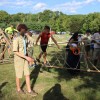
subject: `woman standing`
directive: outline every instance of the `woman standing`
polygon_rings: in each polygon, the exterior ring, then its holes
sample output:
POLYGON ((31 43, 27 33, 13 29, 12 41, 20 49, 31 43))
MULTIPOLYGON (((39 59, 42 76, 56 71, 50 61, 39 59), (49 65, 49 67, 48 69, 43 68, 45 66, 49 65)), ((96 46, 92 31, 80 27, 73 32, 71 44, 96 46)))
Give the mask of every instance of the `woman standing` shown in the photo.
POLYGON ((72 37, 70 39, 68 45, 69 48, 68 53, 67 60, 67 64, 69 68, 72 68, 72 70, 68 70, 71 74, 76 74, 80 71, 78 70, 73 70, 73 69, 77 68, 75 69, 80 69, 80 57, 78 45, 78 32, 77 32, 75 33, 74 33, 72 37))

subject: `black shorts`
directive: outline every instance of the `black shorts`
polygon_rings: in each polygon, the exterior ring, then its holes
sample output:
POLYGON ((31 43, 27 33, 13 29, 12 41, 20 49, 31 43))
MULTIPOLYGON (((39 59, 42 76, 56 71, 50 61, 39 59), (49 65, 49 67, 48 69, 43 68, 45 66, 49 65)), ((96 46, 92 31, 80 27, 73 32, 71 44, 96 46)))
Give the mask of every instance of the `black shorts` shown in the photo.
POLYGON ((47 46, 48 45, 45 45, 41 44, 41 46, 42 52, 46 52, 47 46))

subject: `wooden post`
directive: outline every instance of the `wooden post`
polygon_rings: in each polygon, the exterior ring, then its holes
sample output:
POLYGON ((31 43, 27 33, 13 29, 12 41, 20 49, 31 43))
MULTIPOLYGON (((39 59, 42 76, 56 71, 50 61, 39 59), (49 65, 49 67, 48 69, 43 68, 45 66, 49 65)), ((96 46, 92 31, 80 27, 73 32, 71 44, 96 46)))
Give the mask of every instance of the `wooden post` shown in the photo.
POLYGON ((12 48, 11 41, 6 33, 5 34, 1 28, 0 27, 0 32, 3 36, 5 40, 12 51, 12 48))

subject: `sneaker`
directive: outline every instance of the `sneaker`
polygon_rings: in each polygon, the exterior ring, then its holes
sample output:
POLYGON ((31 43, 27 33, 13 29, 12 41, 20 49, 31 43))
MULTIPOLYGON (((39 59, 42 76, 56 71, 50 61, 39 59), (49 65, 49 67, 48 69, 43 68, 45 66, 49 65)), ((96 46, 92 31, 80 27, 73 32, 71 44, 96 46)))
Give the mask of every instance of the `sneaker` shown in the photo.
POLYGON ((16 92, 19 94, 27 94, 23 91, 25 90, 21 90, 16 92))
POLYGON ((26 93, 34 97, 38 95, 37 94, 35 91, 30 91, 32 92, 28 92, 26 93))
POLYGON ((40 59, 36 58, 36 59, 40 64, 40 59))
POLYGON ((45 68, 46 66, 50 66, 51 65, 47 62, 45 63, 44 64, 45 68))

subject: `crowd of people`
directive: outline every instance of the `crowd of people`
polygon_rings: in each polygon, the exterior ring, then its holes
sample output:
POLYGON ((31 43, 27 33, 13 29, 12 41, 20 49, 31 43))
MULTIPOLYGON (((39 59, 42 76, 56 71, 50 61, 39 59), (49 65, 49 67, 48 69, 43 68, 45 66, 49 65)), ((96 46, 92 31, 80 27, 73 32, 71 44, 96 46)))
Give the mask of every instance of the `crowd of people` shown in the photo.
MULTIPOLYGON (((92 35, 90 30, 87 30, 85 34, 83 36, 78 33, 79 32, 74 33, 72 37, 70 39, 68 44, 67 45, 66 49, 68 53, 67 56, 67 65, 66 65, 67 67, 72 68, 80 69, 80 58, 81 60, 80 55, 80 47, 82 46, 84 47, 83 50, 86 60, 89 60, 87 59, 91 60, 91 61, 96 68, 97 66, 98 61, 100 61, 100 31, 98 31, 92 35)), ((80 71, 81 70, 74 71, 76 70, 70 70, 68 71, 72 74, 74 74, 80 71)))
POLYGON ((100 61, 100 30, 97 31, 93 34, 92 35, 90 30, 87 30, 86 33, 82 38, 82 42, 84 43, 86 55, 86 58, 89 59, 91 58, 93 62, 94 65, 97 66, 97 62, 100 61))
MULTIPOLYGON (((25 93, 20 87, 20 78, 22 78, 23 74, 24 73, 26 81, 27 89, 27 93, 36 97, 37 93, 31 89, 30 82, 30 75, 29 68, 32 67, 36 66, 35 60, 33 57, 33 49, 34 45, 37 45, 40 38, 40 43, 41 51, 39 55, 36 59, 39 63, 41 58, 43 55, 44 60, 44 64, 46 67, 47 63, 47 59, 46 61, 47 53, 47 48, 50 37, 57 46, 59 50, 60 48, 60 47, 54 37, 50 33, 50 28, 49 26, 45 26, 42 32, 41 32, 35 42, 32 37, 32 33, 28 31, 28 27, 24 24, 19 24, 15 30, 12 24, 9 28, 5 29, 5 33, 7 33, 10 41, 13 42, 14 61, 14 64, 16 76, 16 80, 17 92, 25 94, 25 93), (16 32, 18 33, 17 36, 14 37, 14 32, 16 32)), ((94 66, 97 66, 97 62, 100 61, 100 31, 98 31, 92 35, 91 36, 91 32, 88 30, 87 30, 85 35, 84 36, 80 36, 78 32, 74 33, 72 37, 70 39, 67 45, 67 53, 68 53, 66 61, 68 66, 72 68, 75 68, 80 69, 80 51, 79 46, 84 44, 85 52, 86 59, 90 59, 91 56, 93 61, 94 66), (90 54, 91 50, 92 52, 92 57, 90 54)), ((6 44, 5 38, 1 36, 0 37, 0 43, 1 53, 3 52, 6 44)), ((70 73, 72 74, 80 71, 73 71, 69 70, 70 73)), ((8 47, 8 52, 9 56, 11 51, 9 45, 8 47)), ((0 59, 4 59, 4 55, 0 58, 0 59)))

